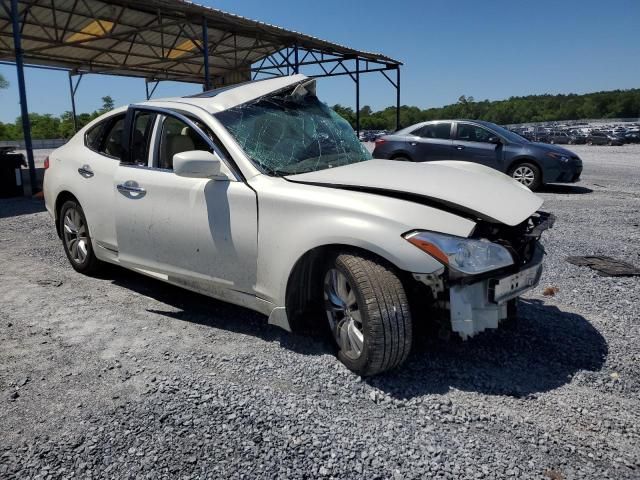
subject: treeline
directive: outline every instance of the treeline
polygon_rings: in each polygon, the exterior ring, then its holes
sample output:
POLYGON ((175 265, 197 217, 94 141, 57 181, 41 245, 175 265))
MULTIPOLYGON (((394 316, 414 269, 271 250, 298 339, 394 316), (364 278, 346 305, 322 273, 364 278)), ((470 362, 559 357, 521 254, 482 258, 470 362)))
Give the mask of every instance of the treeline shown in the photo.
MULTIPOLYGON (((401 106, 400 113, 401 127, 429 120, 464 118, 484 120, 504 125, 520 123, 603 118, 640 118, 640 89, 631 89, 591 93, 580 95, 576 94, 558 95, 533 95, 521 97, 511 97, 507 100, 491 101, 487 100, 475 101, 473 97, 461 96, 457 103, 438 108, 431 108, 422 110, 417 107, 401 106)), ((364 106, 360 111, 360 125, 362 130, 394 130, 396 118, 395 106, 374 113, 369 106, 364 106)), ((355 127, 355 110, 335 104, 334 109, 355 127)))
MULTIPOLYGON (((74 134, 74 127, 72 113, 68 111, 59 116, 48 114, 29 113, 33 139, 46 139, 69 138, 74 134)), ((23 132, 22 121, 19 116, 13 123, 4 123, 0 122, 0 140, 23 140, 23 132)), ((103 107, 91 113, 82 113, 77 115, 78 128, 81 128, 100 115, 114 108, 114 101, 110 96, 102 97, 103 107)))
MULTIPOLYGON (((603 118, 640 118, 640 89, 632 89, 592 93, 580 95, 575 94, 561 95, 533 95, 522 97, 512 97, 506 100, 494 101, 475 101, 473 97, 461 96, 457 103, 438 108, 422 109, 410 106, 401 106, 400 117, 402 127, 429 120, 461 118, 480 119, 500 124, 603 118)), ((59 116, 48 114, 30 114, 32 137, 36 139, 69 138, 74 134, 72 112, 66 112, 59 116)), ((395 107, 391 107, 375 112, 367 105, 360 109, 361 118, 360 122, 362 130, 394 130, 396 117, 395 107)), ((23 138, 21 118, 12 123, 0 123, 0 140, 19 140, 23 138)), ((77 116, 79 129, 98 116, 114 107, 113 99, 109 96, 104 96, 102 108, 91 113, 82 113, 77 116)), ((355 127, 355 113, 353 109, 335 104, 334 109, 355 127)))

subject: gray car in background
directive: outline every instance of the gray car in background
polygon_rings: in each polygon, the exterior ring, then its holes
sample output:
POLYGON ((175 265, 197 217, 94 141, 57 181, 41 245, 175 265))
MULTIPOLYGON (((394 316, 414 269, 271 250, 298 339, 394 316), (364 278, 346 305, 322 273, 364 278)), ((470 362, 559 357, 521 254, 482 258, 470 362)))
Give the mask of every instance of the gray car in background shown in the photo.
POLYGON ((582 170, 582 160, 574 153, 559 146, 532 142, 517 134, 490 122, 471 120, 446 120, 425 122, 411 126, 377 139, 373 158, 420 162, 443 160, 458 160, 478 163, 498 170, 511 176, 534 191, 545 183, 571 183, 579 181, 582 170))

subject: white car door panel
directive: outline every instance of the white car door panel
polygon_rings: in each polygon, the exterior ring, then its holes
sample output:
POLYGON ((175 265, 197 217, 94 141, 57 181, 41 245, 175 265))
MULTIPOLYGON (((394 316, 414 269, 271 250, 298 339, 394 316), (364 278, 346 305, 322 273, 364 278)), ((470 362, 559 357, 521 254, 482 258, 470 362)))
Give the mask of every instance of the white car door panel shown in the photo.
POLYGON ((255 192, 243 182, 236 181, 181 177, 170 170, 122 164, 117 169, 114 181, 116 222, 119 261, 124 265, 167 276, 169 280, 220 298, 219 289, 228 289, 248 293, 253 292, 256 282, 257 254, 257 202, 255 192))
MULTIPOLYGON (((117 243, 113 205, 114 197, 113 180, 120 160, 95 151, 83 144, 77 148, 82 152, 74 163, 72 176, 78 176, 74 183, 74 191, 82 207, 91 229, 90 233, 93 240, 94 246, 115 250, 117 243)), ((101 256, 101 249, 97 248, 97 255, 101 256)), ((119 118, 121 115, 115 115, 111 118, 119 118)), ((107 119, 108 124, 114 120, 107 119)))

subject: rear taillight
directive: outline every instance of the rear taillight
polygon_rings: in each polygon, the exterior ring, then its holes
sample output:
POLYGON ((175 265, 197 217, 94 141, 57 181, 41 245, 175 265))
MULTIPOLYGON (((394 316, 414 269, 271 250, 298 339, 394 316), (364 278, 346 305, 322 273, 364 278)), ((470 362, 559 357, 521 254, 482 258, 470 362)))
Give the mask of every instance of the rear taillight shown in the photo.
POLYGON ((387 142, 386 141, 386 140, 382 138, 379 138, 375 140, 375 144, 377 145, 381 145, 387 142))
POLYGON ((49 156, 47 156, 44 161, 44 168, 45 170, 49 168, 49 156))

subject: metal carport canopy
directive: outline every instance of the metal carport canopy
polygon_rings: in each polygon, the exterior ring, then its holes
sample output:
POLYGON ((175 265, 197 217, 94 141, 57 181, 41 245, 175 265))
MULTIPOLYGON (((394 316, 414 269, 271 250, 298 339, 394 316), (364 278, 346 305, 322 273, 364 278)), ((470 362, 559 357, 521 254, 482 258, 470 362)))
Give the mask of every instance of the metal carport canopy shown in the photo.
MULTIPOLYGON (((207 84, 203 45, 206 38, 210 76, 216 85, 230 84, 250 79, 252 73, 283 74, 306 65, 327 65, 320 75, 355 73, 354 69, 335 65, 340 61, 359 59, 378 69, 397 69, 401 62, 380 54, 361 51, 310 36, 182 0, 146 0, 142 2, 125 0, 36 0, 17 2, 21 27, 22 45, 25 63, 68 68, 79 73, 104 73, 153 79, 172 80, 207 84), (261 68, 255 65, 263 61, 261 68)), ((9 2, 3 0, 3 8, 0 12, 0 60, 13 60, 14 54, 9 2)), ((372 69, 366 66, 359 73, 372 69)))
MULTIPOLYGON (((200 83, 207 89, 254 79, 259 76, 273 76, 303 73, 312 77, 327 77, 347 75, 356 83, 356 131, 360 131, 360 74, 379 71, 396 89, 396 127, 400 125, 400 61, 377 53, 361 51, 314 37, 183 0, 23 0, 2 0, 0 11, 0 63, 16 63, 24 134, 32 188, 35 184, 35 170, 32 153, 24 73, 24 64, 49 68, 61 68, 69 71, 70 75, 93 73, 145 78, 147 83, 167 80, 200 83), (391 77, 390 71, 395 71, 395 79, 391 77)), ((75 120, 75 94, 79 81, 74 85, 70 77, 72 107, 75 120)))

